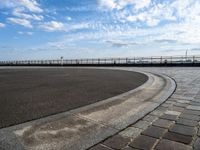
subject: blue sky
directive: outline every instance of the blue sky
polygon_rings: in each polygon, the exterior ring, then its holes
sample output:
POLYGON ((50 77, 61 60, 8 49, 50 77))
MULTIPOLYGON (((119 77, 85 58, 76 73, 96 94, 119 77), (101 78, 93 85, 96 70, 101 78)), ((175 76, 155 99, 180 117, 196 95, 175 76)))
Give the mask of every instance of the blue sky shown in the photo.
POLYGON ((195 55, 200 53, 200 0, 0 0, 0 60, 42 59, 56 59, 62 56, 67 59, 75 58, 120 57, 171 55, 184 55, 187 49, 189 55, 195 55))

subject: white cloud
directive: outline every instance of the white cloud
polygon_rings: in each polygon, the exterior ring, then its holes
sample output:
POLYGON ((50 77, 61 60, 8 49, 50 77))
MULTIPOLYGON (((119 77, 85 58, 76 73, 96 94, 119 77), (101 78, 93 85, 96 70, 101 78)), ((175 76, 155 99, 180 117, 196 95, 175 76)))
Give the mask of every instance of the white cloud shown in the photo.
POLYGON ((14 12, 12 13, 14 16, 26 19, 35 20, 39 21, 43 20, 44 17, 41 15, 29 14, 22 12, 25 10, 22 8, 16 8, 12 11, 14 12))
MULTIPOLYGON (((4 8, 11 9, 11 15, 13 15, 13 16, 6 19, 13 23, 24 26, 24 27, 33 28, 31 20, 40 21, 44 19, 44 17, 43 16, 38 14, 43 12, 43 10, 38 3, 37 0, 18 0, 20 1, 14 0, 0 0, 0 8, 4 8), (18 18, 15 18, 16 17, 18 18)), ((10 12, 9 10, 8 12, 10 12)))
POLYGON ((7 20, 15 24, 17 24, 28 28, 32 28, 33 27, 30 21, 25 19, 15 18, 7 18, 7 20))
POLYGON ((151 27, 158 25, 160 21, 159 19, 150 18, 146 20, 147 25, 151 27))
POLYGON ((134 7, 134 9, 138 10, 149 6, 151 2, 151 0, 98 0, 98 3, 101 8, 104 8, 112 10, 115 9, 119 9, 117 10, 124 9, 126 6, 130 5, 134 7))
MULTIPOLYGON (((162 1, 155 3, 154 1, 148 0, 143 0, 139 1, 135 0, 115 0, 114 3, 115 8, 114 6, 115 11, 110 11, 112 17, 118 21, 125 23, 126 22, 132 22, 142 25, 140 24, 145 24, 148 26, 155 26, 159 25, 160 22, 168 23, 175 22, 186 22, 191 23, 200 22, 200 1, 196 0, 182 0, 166 1, 162 1), (132 7, 132 9, 129 8, 131 7, 127 7, 128 5, 132 7), (146 8, 144 9, 141 8, 146 8)), ((99 0, 101 3, 106 4, 101 0, 99 0)), ((105 5, 108 6, 110 5, 105 5)))
POLYGON ((71 21, 73 19, 69 16, 68 16, 65 18, 69 21, 71 21))
POLYGON ((136 45, 140 43, 133 42, 122 40, 108 40, 104 42, 110 43, 113 47, 119 47, 117 48, 123 47, 127 47, 132 45, 136 45))
POLYGON ((33 32, 27 32, 19 31, 18 34, 23 35, 33 35, 33 32))
POLYGON ((132 4, 134 4, 136 9, 139 9, 144 8, 149 6, 151 2, 151 0, 137 0, 133 1, 136 2, 132 4))
POLYGON ((93 27, 94 29, 93 24, 87 23, 76 23, 78 24, 68 25, 67 26, 67 31, 70 31, 82 29, 87 29, 88 28, 93 29, 93 27))
POLYGON ((46 31, 51 31, 49 32, 56 31, 60 31, 64 30, 64 24, 62 22, 50 21, 51 22, 47 22, 40 25, 39 28, 44 29, 46 31))
POLYGON ((81 29, 93 28, 92 25, 93 24, 85 23, 69 24, 65 24, 61 22, 53 21, 49 21, 51 22, 46 22, 39 25, 39 28, 49 32, 58 31, 62 31, 66 32, 73 31, 81 29))
POLYGON ((21 0, 17 2, 19 3, 23 6, 25 7, 32 12, 36 13, 40 13, 44 11, 39 7, 39 5, 36 0, 21 0))
POLYGON ((108 9, 112 9, 111 10, 115 8, 116 8, 117 5, 114 0, 99 0, 98 2, 100 7, 108 9))
POLYGON ((0 28, 3 27, 7 26, 3 23, 0 23, 0 28))
POLYGON ((40 7, 36 0, 18 0, 20 1, 12 0, 0 0, 0 7, 15 8, 24 8, 30 11, 31 12, 36 13, 40 13, 44 11, 40 8, 40 7))

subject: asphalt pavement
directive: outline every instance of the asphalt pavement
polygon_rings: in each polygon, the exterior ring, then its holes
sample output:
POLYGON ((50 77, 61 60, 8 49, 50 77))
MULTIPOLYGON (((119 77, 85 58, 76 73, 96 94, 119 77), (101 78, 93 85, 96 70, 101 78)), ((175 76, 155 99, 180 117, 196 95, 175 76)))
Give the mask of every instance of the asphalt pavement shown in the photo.
POLYGON ((83 106, 90 104, 115 96, 133 89, 141 85, 146 81, 147 81, 148 77, 140 73, 116 70, 70 68, 11 68, 1 68, 0 71, 0 128, 2 128, 36 119, 55 114, 67 111, 83 106))

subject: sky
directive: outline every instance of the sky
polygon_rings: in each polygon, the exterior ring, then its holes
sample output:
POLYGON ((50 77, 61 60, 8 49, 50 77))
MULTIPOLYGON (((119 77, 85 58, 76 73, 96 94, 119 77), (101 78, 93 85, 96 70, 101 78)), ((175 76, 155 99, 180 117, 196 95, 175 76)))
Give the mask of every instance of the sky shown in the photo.
POLYGON ((0 60, 56 59, 58 59, 62 56, 66 59, 89 58, 132 57, 161 56, 185 55, 186 49, 189 55, 196 55, 200 54, 200 0, 0 0, 0 60))

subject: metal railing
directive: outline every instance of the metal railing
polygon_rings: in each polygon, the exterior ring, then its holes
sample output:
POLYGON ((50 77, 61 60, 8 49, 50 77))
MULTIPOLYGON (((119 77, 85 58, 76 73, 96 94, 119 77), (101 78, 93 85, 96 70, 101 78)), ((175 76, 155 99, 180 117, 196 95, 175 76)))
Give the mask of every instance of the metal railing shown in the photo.
POLYGON ((159 56, 155 57, 143 57, 123 58, 105 58, 85 59, 67 59, 47 60, 26 60, 8 61, 0 61, 0 65, 147 65, 166 64, 200 64, 200 56, 163 56, 157 57, 159 56))

